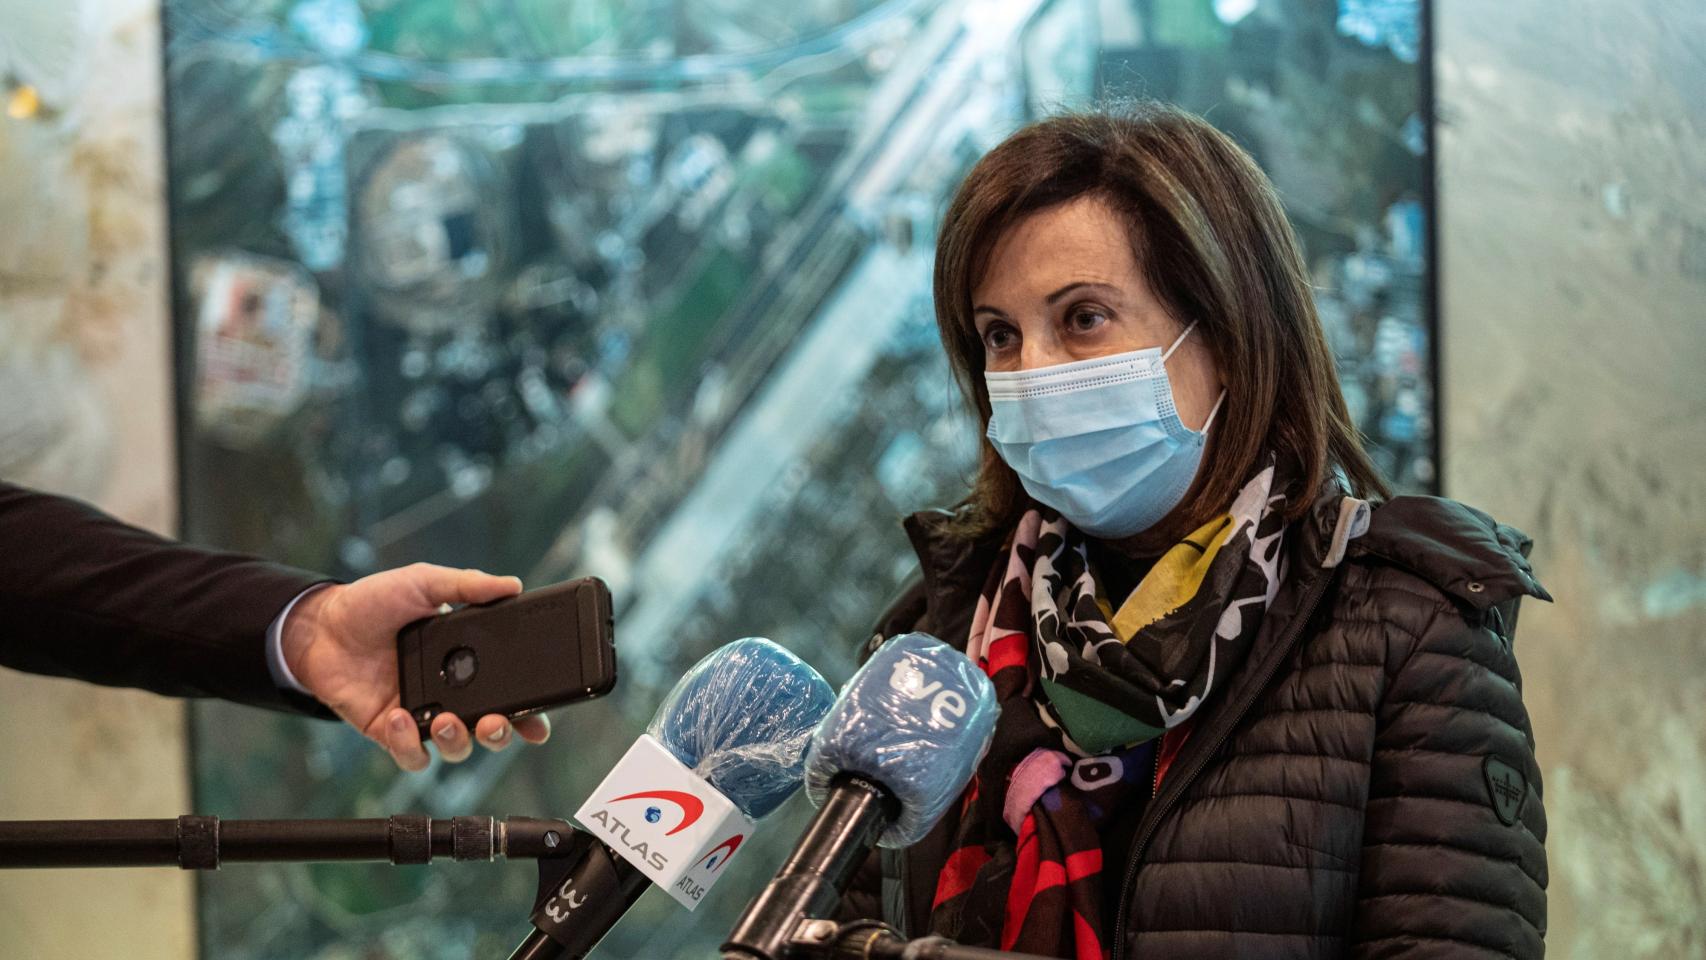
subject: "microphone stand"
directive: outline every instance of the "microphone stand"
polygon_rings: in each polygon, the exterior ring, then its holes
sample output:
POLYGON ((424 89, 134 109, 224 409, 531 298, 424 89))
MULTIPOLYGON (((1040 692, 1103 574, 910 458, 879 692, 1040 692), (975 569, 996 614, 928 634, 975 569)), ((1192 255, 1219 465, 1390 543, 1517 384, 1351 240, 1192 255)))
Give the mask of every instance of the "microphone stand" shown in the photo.
POLYGON ((934 936, 908 940, 901 936, 891 927, 878 921, 863 920, 840 924, 831 920, 809 919, 801 922, 789 938, 785 954, 788 960, 1048 960, 1046 958, 982 948, 963 946, 945 938, 934 936))
POLYGON ((422 815, 394 815, 383 819, 225 820, 211 816, 185 815, 175 819, 0 821, 0 869, 27 868, 174 866, 187 870, 216 870, 226 862, 386 862, 398 865, 426 864, 438 856, 460 861, 537 860, 540 879, 531 919, 535 929, 511 960, 560 960, 583 957, 646 889, 647 878, 604 844, 564 820, 467 816, 439 820, 422 815))
POLYGON ((835 778, 821 808, 773 879, 746 908, 722 947, 722 960, 784 960, 790 947, 789 940, 800 918, 818 918, 830 913, 885 827, 895 819, 898 804, 885 786, 867 777, 844 773, 835 778))
POLYGON ((518 817, 504 818, 468 816, 439 820, 422 815, 395 815, 380 819, 264 820, 225 820, 211 816, 186 815, 173 819, 33 821, 0 821, 0 869, 25 868, 176 866, 188 870, 214 870, 226 862, 380 861, 400 865, 424 864, 439 856, 457 860, 552 859, 564 856, 577 831, 567 821, 518 817))

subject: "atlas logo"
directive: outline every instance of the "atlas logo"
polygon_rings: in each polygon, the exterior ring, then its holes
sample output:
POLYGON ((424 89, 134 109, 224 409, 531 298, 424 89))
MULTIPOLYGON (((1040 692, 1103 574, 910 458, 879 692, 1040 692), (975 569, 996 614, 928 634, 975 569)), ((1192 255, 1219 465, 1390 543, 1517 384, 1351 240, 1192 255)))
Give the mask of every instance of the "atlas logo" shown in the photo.
MULTIPOLYGON (((704 804, 701 799, 687 792, 670 790, 658 790, 633 793, 607 801, 611 804, 627 801, 643 799, 664 801, 673 804, 681 810, 682 818, 678 824, 666 832, 664 836, 672 836, 689 827, 701 817, 704 811, 704 804)), ((662 818, 662 811, 655 805, 650 805, 645 810, 643 816, 648 823, 657 824, 662 818)))
POLYGON ((711 873, 719 869, 728 861, 744 839, 744 834, 736 834, 723 841, 711 850, 708 854, 695 864, 695 867, 702 867, 711 873))
POLYGON ((694 869, 686 872, 674 885, 674 889, 683 893, 696 903, 700 900, 714 879, 706 876, 717 871, 728 861, 744 839, 744 834, 736 834, 726 839, 710 850, 707 854, 694 864, 694 869))
POLYGON ((900 659, 895 664, 888 682, 891 688, 909 699, 916 701, 930 700, 931 720, 937 726, 947 729, 954 729, 957 724, 948 717, 963 718, 967 712, 967 705, 963 696, 956 691, 943 689, 943 682, 938 680, 927 683, 923 672, 908 659, 900 659))
MULTIPOLYGON (((658 871, 668 870, 669 858, 660 850, 654 850, 646 839, 648 831, 642 831, 642 839, 632 839, 630 826, 606 809, 600 809, 587 816, 584 822, 589 826, 597 824, 611 841, 624 847, 636 858, 658 871)), ((680 810, 681 820, 663 834, 666 838, 686 829, 700 819, 704 811, 704 801, 690 793, 672 790, 655 790, 628 794, 605 802, 611 804, 636 800, 657 801, 672 805, 680 810)), ((649 803, 641 813, 647 824, 656 824, 664 819, 664 814, 658 803, 649 803)), ((655 840, 655 834, 648 834, 655 840)))

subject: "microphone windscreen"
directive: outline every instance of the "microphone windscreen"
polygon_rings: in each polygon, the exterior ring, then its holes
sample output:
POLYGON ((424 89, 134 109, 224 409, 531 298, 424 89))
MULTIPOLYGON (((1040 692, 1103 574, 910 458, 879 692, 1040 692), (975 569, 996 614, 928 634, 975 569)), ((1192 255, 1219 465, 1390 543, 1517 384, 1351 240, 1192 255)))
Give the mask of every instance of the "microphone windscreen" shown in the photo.
POLYGON ((799 786, 812 733, 835 699, 833 689, 812 667, 787 650, 767 639, 747 638, 724 645, 702 659, 678 681, 659 708, 646 731, 682 762, 734 803, 751 819, 762 818, 784 802, 799 786))
POLYGON ((905 847, 923 838, 965 788, 992 739, 999 708, 990 679, 967 656, 928 634, 912 633, 894 637, 877 650, 849 682, 819 726, 807 758, 806 783, 809 797, 820 806, 837 774, 856 773, 883 784, 900 803, 900 815, 878 840, 881 847, 905 847))

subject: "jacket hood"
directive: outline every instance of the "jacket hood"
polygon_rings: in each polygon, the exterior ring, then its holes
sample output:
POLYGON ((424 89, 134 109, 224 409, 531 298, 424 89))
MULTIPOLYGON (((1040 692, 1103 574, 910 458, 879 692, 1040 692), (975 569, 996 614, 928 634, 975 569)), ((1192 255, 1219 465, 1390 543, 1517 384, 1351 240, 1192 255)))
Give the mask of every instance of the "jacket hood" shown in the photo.
POLYGON ((1480 612, 1525 595, 1549 602, 1553 599, 1537 580, 1527 556, 1534 541, 1515 527, 1497 522, 1485 512, 1453 500, 1428 496, 1399 496, 1374 509, 1367 532, 1350 543, 1347 558, 1369 557, 1391 564, 1424 579, 1448 595, 1480 612))

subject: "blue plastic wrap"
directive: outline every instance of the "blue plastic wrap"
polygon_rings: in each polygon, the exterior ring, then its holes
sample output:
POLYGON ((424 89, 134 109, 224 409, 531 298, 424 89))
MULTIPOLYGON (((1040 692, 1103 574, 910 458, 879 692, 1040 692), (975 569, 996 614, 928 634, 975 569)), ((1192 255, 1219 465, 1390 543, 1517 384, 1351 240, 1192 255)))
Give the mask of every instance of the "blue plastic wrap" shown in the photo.
POLYGON ((927 633, 912 633, 894 637, 882 646, 850 680, 819 727, 806 760, 806 786, 812 802, 821 806, 834 776, 844 772, 859 773, 886 786, 900 802, 900 816, 879 839, 880 847, 905 847, 924 837, 963 791, 991 742, 999 709, 991 681, 968 657, 927 633))
POLYGON ((767 639, 747 638, 727 644, 701 659, 673 688, 646 729, 648 733, 753 819, 762 818, 784 802, 800 784, 807 750, 814 730, 834 700, 833 689, 814 669, 787 650, 767 639))

